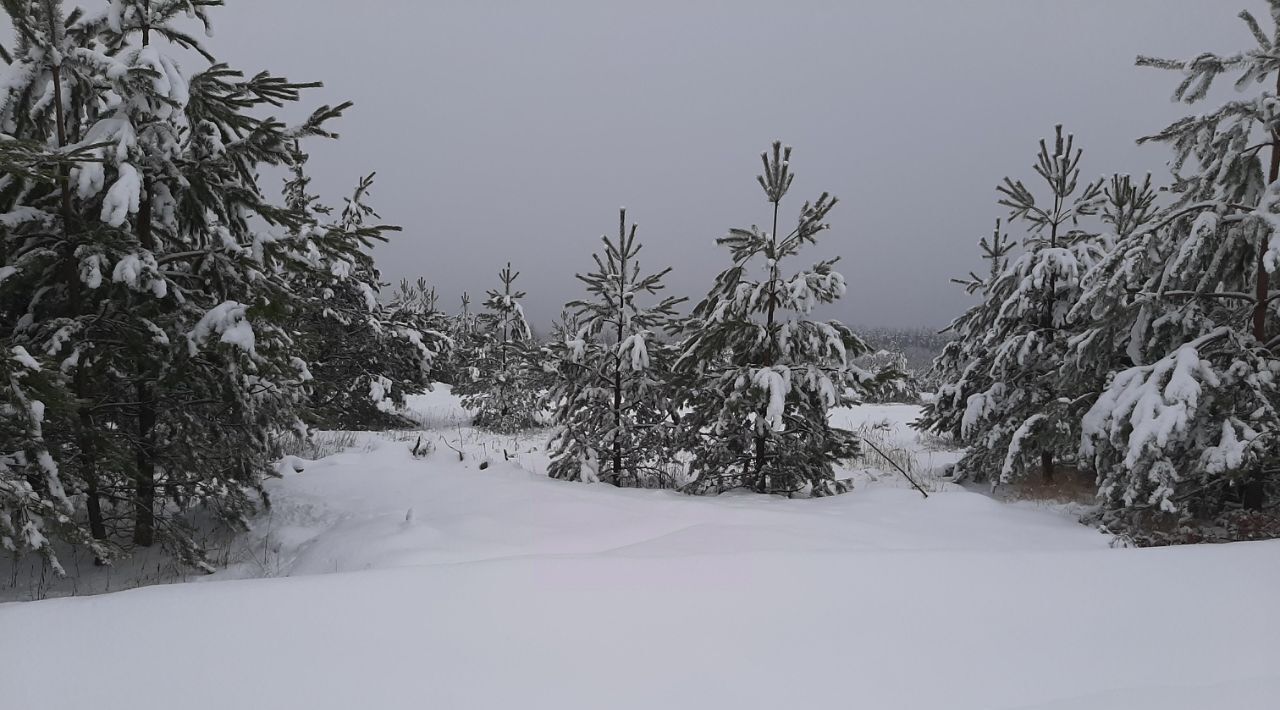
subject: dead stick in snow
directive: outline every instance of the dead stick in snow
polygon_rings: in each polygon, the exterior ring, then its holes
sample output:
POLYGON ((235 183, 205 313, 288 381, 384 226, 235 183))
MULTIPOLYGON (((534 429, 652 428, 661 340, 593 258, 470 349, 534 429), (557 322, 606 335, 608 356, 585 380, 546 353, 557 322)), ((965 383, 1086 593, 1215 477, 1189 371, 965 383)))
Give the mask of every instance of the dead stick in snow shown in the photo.
POLYGON ((927 499, 929 497, 927 492, 915 481, 905 469, 894 461, 877 447, 866 439, 862 437, 861 442, 869 447, 900 472, 912 485, 917 490, 927 499))

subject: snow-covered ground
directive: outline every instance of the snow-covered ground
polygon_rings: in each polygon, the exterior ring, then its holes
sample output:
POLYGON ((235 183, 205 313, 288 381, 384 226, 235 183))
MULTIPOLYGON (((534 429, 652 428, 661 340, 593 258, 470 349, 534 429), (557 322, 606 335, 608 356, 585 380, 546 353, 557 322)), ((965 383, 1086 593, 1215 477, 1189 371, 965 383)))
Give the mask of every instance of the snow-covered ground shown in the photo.
POLYGON ((348 450, 310 463, 270 485, 275 506, 234 550, 229 568, 194 584, 155 586, 112 594, 0 605, 0 708, 307 708, 594 708, 854 708, 1118 710, 1274 709, 1280 690, 1280 542, 1138 550, 1110 548, 1108 539, 1053 508, 1008 505, 934 480, 927 471, 952 460, 955 453, 934 450, 905 427, 915 409, 896 405, 839 412, 840 423, 868 431, 887 453, 907 460, 932 493, 926 501, 895 473, 855 471, 856 491, 826 500, 794 500, 735 493, 709 499, 547 480, 540 438, 492 437, 473 432, 444 388, 414 400, 424 433, 356 436, 348 450))

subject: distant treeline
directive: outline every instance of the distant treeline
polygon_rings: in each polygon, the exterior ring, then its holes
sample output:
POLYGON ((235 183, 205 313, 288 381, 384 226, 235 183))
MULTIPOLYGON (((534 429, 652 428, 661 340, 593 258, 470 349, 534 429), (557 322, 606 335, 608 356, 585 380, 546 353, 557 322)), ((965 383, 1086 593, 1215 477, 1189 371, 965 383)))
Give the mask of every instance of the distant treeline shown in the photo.
POLYGON ((908 367, 915 373, 923 375, 931 368, 933 360, 953 337, 950 333, 942 333, 935 329, 925 328, 862 327, 857 329, 869 346, 874 350, 885 350, 900 353, 905 357, 908 367))

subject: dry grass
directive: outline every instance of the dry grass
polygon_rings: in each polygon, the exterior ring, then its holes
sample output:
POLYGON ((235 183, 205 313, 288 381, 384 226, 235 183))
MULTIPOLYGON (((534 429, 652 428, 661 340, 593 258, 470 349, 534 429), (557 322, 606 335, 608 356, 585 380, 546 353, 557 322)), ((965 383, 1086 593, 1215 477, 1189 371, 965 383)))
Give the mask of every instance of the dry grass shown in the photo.
POLYGON ((1097 486, 1094 474, 1071 466, 1057 465, 1055 469, 1053 482, 1046 482, 1037 474, 1022 480, 998 485, 994 491, 995 496, 1003 500, 1011 500, 1091 505, 1096 501, 1097 486))
POLYGON ((348 449, 355 447, 359 439, 358 433, 349 431, 317 431, 305 438, 294 433, 289 433, 282 442, 284 454, 307 460, 316 460, 339 453, 348 449))
MULTIPOLYGON (((931 493, 942 490, 949 485, 938 477, 932 467, 921 461, 920 450, 904 441, 896 425, 885 421, 863 423, 854 432, 863 442, 860 455, 847 463, 851 468, 872 470, 882 472, 886 477, 901 479, 903 470, 924 490, 931 493)), ((873 476, 873 480, 881 480, 880 476, 873 476)), ((903 485, 910 485, 909 481, 903 480, 903 485)))

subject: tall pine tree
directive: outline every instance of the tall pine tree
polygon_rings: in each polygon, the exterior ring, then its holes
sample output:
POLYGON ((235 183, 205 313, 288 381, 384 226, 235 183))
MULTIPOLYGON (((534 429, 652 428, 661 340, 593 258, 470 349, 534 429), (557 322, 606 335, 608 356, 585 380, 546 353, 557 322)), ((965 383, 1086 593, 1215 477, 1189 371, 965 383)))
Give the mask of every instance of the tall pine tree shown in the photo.
MULTIPOLYGON (((1090 393, 1089 383, 1076 383, 1064 391, 1058 372, 1076 324, 1070 319, 1071 307, 1079 297, 1082 276, 1106 251, 1096 235, 1079 229, 1079 219, 1096 214, 1103 196, 1102 181, 1084 184, 1079 181, 1082 152, 1058 126, 1052 144, 1042 140, 1034 170, 1047 189, 1048 197, 1042 201, 1022 181, 1006 178, 998 188, 1001 205, 1009 209, 1011 224, 1022 224, 1027 230, 1023 253, 1009 263, 988 289, 1000 302, 974 349, 983 352, 980 376, 986 387, 966 396, 960 436, 970 445, 956 467, 958 477, 978 479, 998 475, 1001 482, 1012 481, 1037 468, 1043 480, 1052 483, 1057 460, 1074 458, 1078 437, 1080 395, 1090 393)), ((971 387, 973 383, 960 379, 949 386, 971 387)))
POLYGON ((836 258, 788 274, 784 265, 828 229, 825 219, 837 201, 827 193, 801 207, 795 228, 779 235, 780 206, 791 186, 790 149, 775 141, 771 151, 761 154, 765 172, 757 178, 772 209, 773 230, 735 228, 717 242, 728 249, 733 264, 719 275, 709 294, 695 309, 683 330, 687 337, 675 365, 683 404, 691 412, 681 420, 693 458, 691 491, 720 491, 744 486, 760 492, 822 496, 843 492, 848 486, 835 477, 835 463, 856 454, 860 443, 851 432, 830 426, 829 409, 852 401, 850 393, 871 378, 850 362, 869 349, 851 329, 837 321, 819 321, 808 317, 815 307, 836 302, 846 292, 845 278, 834 269, 836 258))
MULTIPOLYGON (((944 332, 953 336, 933 362, 931 374, 941 383, 931 399, 925 402, 916 426, 943 436, 948 436, 958 443, 967 443, 965 421, 969 398, 987 391, 993 383, 991 377, 992 353, 987 337, 997 318, 1003 298, 997 287, 1002 285, 1000 278, 1008 264, 1010 254, 1016 246, 998 219, 992 234, 978 241, 982 256, 987 263, 987 274, 981 275, 971 272, 965 279, 952 279, 970 294, 981 299, 947 326, 944 332)), ((987 471, 957 471, 959 478, 983 478, 987 471)))
POLYGON ((394 426, 405 423, 397 411, 403 406, 405 396, 427 389, 432 364, 447 338, 430 324, 431 313, 423 310, 420 293, 402 290, 387 306, 377 298, 382 285, 370 249, 400 227, 369 222, 379 217, 366 202, 374 175, 362 178, 337 218, 308 191, 309 180, 304 171, 307 156, 299 150, 292 165, 293 177, 286 184, 286 206, 308 218, 294 235, 292 256, 299 263, 289 270, 292 296, 298 303, 289 324, 295 333, 297 355, 307 363, 310 376, 309 418, 322 427, 348 429, 394 426))
POLYGON ((593 255, 597 270, 576 277, 584 283, 591 299, 574 301, 567 305, 574 328, 552 343, 559 353, 559 377, 548 398, 554 409, 554 422, 558 429, 551 442, 552 458, 549 475, 566 480, 606 481, 618 486, 670 487, 672 425, 669 390, 664 373, 669 365, 668 346, 655 335, 674 318, 676 306, 685 299, 669 297, 645 304, 640 299, 656 297, 663 288, 662 279, 671 269, 644 275, 637 259, 642 246, 636 241, 636 225, 627 226, 625 208, 620 212, 618 239, 603 237, 604 251, 593 255))
POLYGON ((1232 515, 1235 509, 1258 510, 1280 497, 1280 393, 1277 389, 1276 293, 1271 281, 1280 253, 1280 111, 1280 0, 1269 0, 1272 22, 1266 31, 1248 11, 1241 14, 1255 44, 1233 55, 1202 54, 1185 61, 1139 57, 1138 64, 1172 71, 1182 75, 1173 98, 1188 104, 1202 103, 1219 77, 1234 74, 1236 88, 1251 94, 1184 118, 1142 141, 1166 142, 1174 150, 1174 203, 1148 227, 1122 238, 1113 264, 1098 276, 1090 311, 1104 318, 1118 319, 1114 349, 1125 353, 1132 365, 1116 373, 1085 418, 1082 451, 1098 471, 1106 522, 1116 527, 1149 530, 1232 515))

